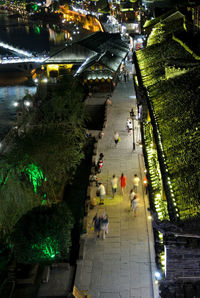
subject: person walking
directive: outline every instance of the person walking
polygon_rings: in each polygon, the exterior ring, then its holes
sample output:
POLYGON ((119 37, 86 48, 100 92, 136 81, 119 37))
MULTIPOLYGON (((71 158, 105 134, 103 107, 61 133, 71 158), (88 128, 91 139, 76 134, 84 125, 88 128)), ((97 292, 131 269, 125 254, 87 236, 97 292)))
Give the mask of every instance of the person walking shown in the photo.
POLYGON ((126 124, 127 132, 128 130, 128 135, 131 135, 131 130, 132 132, 133 126, 132 119, 131 118, 127 118, 126 124))
POLYGON ((103 205, 104 203, 104 197, 106 193, 104 185, 101 183, 99 183, 98 191, 99 191, 100 202, 99 205, 103 205))
POLYGON ((126 176, 122 173, 120 178, 121 186, 122 195, 124 195, 124 190, 126 186, 126 176))
POLYGON ((108 217, 106 213, 105 212, 102 216, 101 222, 103 234, 103 241, 105 239, 105 235, 108 234, 108 230, 109 222, 108 217))
POLYGON ((130 212, 133 208, 133 206, 132 202, 136 194, 135 193, 133 187, 130 191, 129 195, 130 205, 130 210, 129 210, 130 212))
POLYGON ((117 145, 120 140, 119 134, 116 130, 114 133, 114 137, 115 147, 117 147, 117 145))
POLYGON ((100 237, 101 225, 101 218, 98 214, 97 212, 93 218, 92 223, 94 226, 94 231, 96 232, 97 236, 98 239, 100 237))
POLYGON ((117 187, 118 179, 114 174, 111 180, 112 189, 112 193, 113 199, 117 190, 117 187))
POLYGON ((138 191, 138 190, 140 179, 136 173, 133 178, 133 187, 136 194, 138 191))
POLYGON ((96 166, 96 173, 101 173, 101 172, 103 165, 103 159, 99 159, 96 166))
POLYGON ((138 207, 138 196, 139 195, 135 194, 132 200, 132 202, 131 202, 134 214, 135 218, 138 214, 137 215, 138 207))

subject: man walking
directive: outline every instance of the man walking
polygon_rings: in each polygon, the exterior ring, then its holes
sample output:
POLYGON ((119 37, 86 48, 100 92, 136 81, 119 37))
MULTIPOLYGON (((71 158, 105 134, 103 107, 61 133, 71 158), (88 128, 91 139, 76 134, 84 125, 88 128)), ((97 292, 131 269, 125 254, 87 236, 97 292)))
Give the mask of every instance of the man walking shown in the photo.
POLYGON ((117 187, 118 179, 114 174, 113 177, 111 180, 112 189, 112 193, 113 199, 117 190, 117 187))
POLYGON ((140 180, 140 179, 137 174, 135 174, 133 180, 133 187, 136 194, 138 192, 138 188, 140 180))
POLYGON ((100 202, 99 205, 103 205, 104 203, 104 197, 106 193, 104 185, 101 183, 99 183, 98 191, 99 191, 100 202))

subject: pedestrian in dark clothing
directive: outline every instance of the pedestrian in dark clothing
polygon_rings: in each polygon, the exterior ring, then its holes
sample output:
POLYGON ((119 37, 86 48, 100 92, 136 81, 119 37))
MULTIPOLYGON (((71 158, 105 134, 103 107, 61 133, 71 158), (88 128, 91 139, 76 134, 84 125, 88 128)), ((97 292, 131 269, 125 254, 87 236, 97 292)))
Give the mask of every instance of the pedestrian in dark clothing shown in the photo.
POLYGON ((100 236, 101 226, 101 218, 96 212, 96 214, 93 218, 92 224, 93 222, 94 226, 94 230, 97 234, 97 238, 101 237, 100 236))

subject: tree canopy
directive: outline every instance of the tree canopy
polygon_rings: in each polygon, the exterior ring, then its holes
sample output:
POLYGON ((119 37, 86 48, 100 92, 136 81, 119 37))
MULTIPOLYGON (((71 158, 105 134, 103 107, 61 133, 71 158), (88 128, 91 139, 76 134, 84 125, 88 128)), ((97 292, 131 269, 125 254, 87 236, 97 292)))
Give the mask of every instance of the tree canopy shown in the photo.
POLYGON ((65 202, 60 203, 49 207, 45 206, 34 208, 21 218, 15 226, 14 230, 11 236, 11 240, 13 245, 14 256, 19 263, 30 263, 45 262, 68 260, 71 243, 71 230, 73 226, 73 219, 70 211, 65 202))
MULTIPOLYGON (((48 95, 37 110, 33 110, 26 121, 30 121, 28 127, 23 135, 17 135, 12 143, 15 143, 6 154, 1 157, 0 170, 0 200, 1 204, 0 219, 0 228, 3 234, 10 233, 16 222, 29 210, 39 205, 50 205, 62 199, 62 192, 66 183, 71 183, 74 174, 81 160, 84 156, 84 148, 86 141, 84 123, 86 116, 83 100, 84 93, 78 81, 73 81, 71 76, 63 79, 55 90, 48 91, 48 95)), ((27 122, 23 124, 26 127, 27 122)))

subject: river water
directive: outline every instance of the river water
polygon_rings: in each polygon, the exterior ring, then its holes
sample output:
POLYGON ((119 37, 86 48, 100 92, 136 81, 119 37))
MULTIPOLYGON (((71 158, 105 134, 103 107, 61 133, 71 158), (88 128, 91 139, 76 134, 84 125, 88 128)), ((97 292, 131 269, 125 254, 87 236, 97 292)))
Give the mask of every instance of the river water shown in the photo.
MULTIPOLYGON (((29 24, 25 24, 22 20, 14 18, 9 18, 5 12, 0 12, 0 42, 8 43, 9 45, 35 53, 45 53, 48 55, 50 55, 58 49, 64 46, 65 42, 65 33, 60 31, 57 25, 29 24)), ((11 127, 16 124, 16 108, 13 103, 23 98, 26 93, 34 94, 36 91, 36 87, 28 85, 15 83, 15 81, 18 82, 19 78, 19 74, 13 73, 0 73, 0 141, 7 134, 11 127)), ((7 53, 0 48, 0 55, 7 53)))

